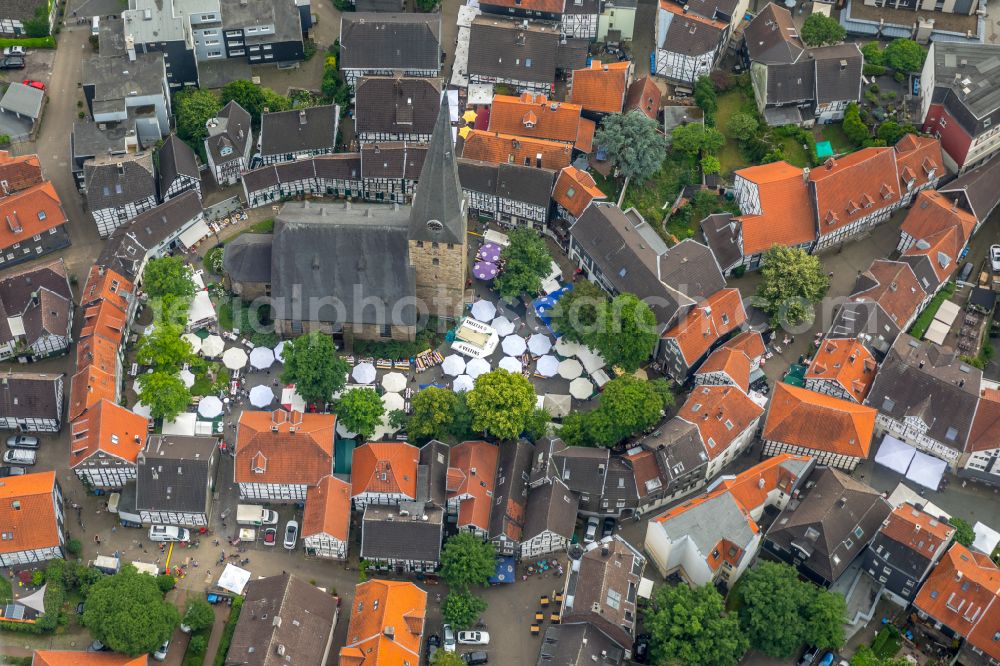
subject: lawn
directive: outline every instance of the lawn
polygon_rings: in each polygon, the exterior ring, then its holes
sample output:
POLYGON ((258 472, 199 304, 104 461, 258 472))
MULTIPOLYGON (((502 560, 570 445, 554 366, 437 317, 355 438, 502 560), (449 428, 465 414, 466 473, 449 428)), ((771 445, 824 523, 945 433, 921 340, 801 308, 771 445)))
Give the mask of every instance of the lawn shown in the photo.
POLYGON ((623 200, 622 209, 636 208, 646 221, 651 223, 658 229, 662 229, 662 223, 666 213, 663 207, 667 203, 667 207, 674 202, 684 186, 693 182, 693 165, 676 154, 664 161, 659 171, 649 180, 643 184, 631 182, 623 200))
POLYGON ((273 219, 266 219, 247 228, 244 233, 255 233, 262 234, 273 233, 275 223, 273 219))
POLYGON ((0 604, 8 604, 12 599, 12 587, 10 582, 5 576, 0 576, 0 604))
POLYGON ((715 118, 716 128, 727 136, 726 142, 718 157, 722 166, 721 173, 725 176, 731 175, 734 171, 749 166, 742 155, 737 141, 728 137, 728 121, 732 115, 742 110, 754 111, 754 104, 752 99, 747 96, 742 88, 735 87, 718 95, 717 101, 718 107, 715 118))
POLYGON ((598 188, 607 196, 607 201, 616 202, 620 189, 620 182, 611 176, 607 177, 595 170, 587 171, 593 178, 598 188))
POLYGON ((919 340, 923 338, 941 304, 954 293, 956 286, 954 282, 949 282, 943 286, 915 321, 909 332, 910 335, 919 340))
POLYGON ((786 137, 781 140, 782 151, 787 162, 797 167, 804 168, 810 166, 810 159, 808 154, 803 148, 802 144, 793 137, 786 137))
POLYGON ((820 134, 823 140, 830 141, 835 154, 847 153, 856 150, 857 145, 847 137, 842 128, 842 123, 838 123, 821 125, 820 134))

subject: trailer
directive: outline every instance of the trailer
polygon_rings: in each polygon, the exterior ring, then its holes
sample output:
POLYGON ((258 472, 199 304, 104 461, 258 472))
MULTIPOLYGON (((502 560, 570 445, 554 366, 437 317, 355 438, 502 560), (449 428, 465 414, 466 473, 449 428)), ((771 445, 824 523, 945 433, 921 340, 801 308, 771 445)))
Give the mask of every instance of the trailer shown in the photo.
POLYGON ((118 557, 108 556, 103 556, 99 555, 89 563, 89 566, 96 569, 101 572, 110 575, 114 575, 120 570, 121 562, 118 557))

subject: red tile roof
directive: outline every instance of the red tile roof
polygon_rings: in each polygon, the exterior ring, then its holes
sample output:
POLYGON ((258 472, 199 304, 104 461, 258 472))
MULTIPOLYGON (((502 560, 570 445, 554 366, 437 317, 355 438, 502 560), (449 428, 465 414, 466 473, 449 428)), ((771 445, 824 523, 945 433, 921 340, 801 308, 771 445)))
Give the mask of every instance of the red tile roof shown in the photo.
POLYGON ((72 377, 69 400, 68 417, 70 421, 74 420, 87 410, 103 400, 115 402, 117 398, 116 392, 118 379, 113 365, 110 372, 93 363, 82 366, 72 377))
POLYGON ((657 120, 659 111, 661 106, 662 94, 652 77, 646 76, 635 81, 629 87, 624 108, 625 113, 636 108, 653 120, 657 120))
POLYGON ((541 154, 541 167, 558 170, 570 164, 572 156, 572 146, 565 143, 476 130, 472 130, 465 139, 462 157, 496 164, 513 163, 521 165, 538 166, 536 162, 537 154, 541 154))
POLYGON ((601 200, 606 199, 606 195, 600 190, 590 174, 573 166, 568 166, 561 170, 554 187, 552 198, 575 217, 579 217, 590 203, 596 199, 601 200))
POLYGON ((751 369, 751 361, 743 351, 722 346, 714 351, 697 370, 696 375, 706 375, 716 372, 724 373, 739 387, 745 392, 749 390, 749 385, 751 369))
POLYGON ((894 147, 901 191, 905 191, 909 187, 919 188, 925 185, 930 181, 931 175, 938 177, 945 175, 945 171, 942 150, 940 141, 936 138, 919 136, 912 134, 907 134, 897 142, 894 147))
POLYGON ((919 192, 899 229, 915 239, 924 239, 955 226, 959 228, 961 240, 968 241, 976 225, 976 218, 970 213, 958 207, 956 202, 934 190, 926 190, 919 192))
POLYGON ((101 301, 87 307, 83 314, 83 324, 80 334, 81 339, 96 335, 120 344, 124 337, 126 329, 126 317, 125 312, 118 308, 110 301, 101 301))
POLYGON ((239 420, 234 468, 235 483, 295 484, 311 486, 332 473, 336 415, 294 412, 277 410, 273 412, 244 411, 239 420))
POLYGON ((495 95, 493 99, 488 128, 490 132, 569 143, 583 152, 589 153, 592 149, 595 123, 581 117, 582 105, 549 100, 545 95, 525 92, 518 96, 495 95))
POLYGON ((349 536, 351 509, 351 484, 333 476, 325 476, 317 484, 307 489, 305 508, 303 513, 302 530, 302 537, 324 534, 346 542, 349 536))
POLYGON ((764 356, 766 349, 762 336, 759 332, 753 331, 744 331, 724 343, 723 347, 743 352, 752 360, 764 356))
POLYGON ((86 306, 102 299, 109 301, 122 311, 127 311, 129 304, 129 295, 135 294, 135 285, 115 271, 95 265, 91 267, 88 278, 81 295, 80 305, 86 306))
POLYGON ((901 198, 894 149, 886 147, 873 147, 859 150, 837 159, 831 158, 823 165, 812 170, 809 175, 812 197, 818 216, 818 228, 820 236, 830 234, 879 209, 897 204, 901 198))
POLYGON ((0 541, 0 552, 5 554, 28 550, 55 547, 60 545, 59 530, 55 512, 53 494, 57 477, 54 471, 8 477, 0 483, 0 531, 4 532, 4 539, 0 541))
POLYGON ((123 407, 105 399, 94 405, 71 424, 70 459, 70 467, 75 467, 95 454, 104 453, 135 464, 146 439, 148 422, 146 418, 136 414, 123 407))
POLYGON ((91 336, 80 341, 77 346, 76 357, 76 366, 78 372, 88 365, 93 364, 102 371, 111 374, 118 374, 118 347, 114 341, 99 336, 91 336))
POLYGON ((452 469, 461 474, 461 481, 454 490, 449 487, 448 498, 466 496, 460 503, 457 523, 457 527, 473 526, 479 529, 488 530, 492 506, 495 477, 499 450, 496 445, 482 441, 467 441, 451 447, 449 477, 452 469))
POLYGON ((788 462, 795 462, 803 464, 810 460, 810 456, 800 456, 786 453, 770 458, 739 474, 734 479, 722 479, 720 486, 726 488, 740 504, 750 510, 761 507, 767 499, 767 495, 775 489, 780 488, 789 494, 792 487, 798 479, 795 474, 784 466, 788 462))
POLYGON ((863 402, 869 391, 876 375, 877 363, 870 351, 855 338, 848 339, 825 339, 805 372, 805 380, 823 380, 835 382, 858 402, 863 402))
POLYGON ((677 414, 677 416, 695 425, 698 429, 707 454, 710 459, 714 459, 725 452, 734 440, 749 427, 763 414, 764 410, 746 395, 743 391, 731 386, 707 386, 703 385, 695 388, 677 414))
POLYGON ((736 176, 741 177, 757 185, 760 202, 760 214, 744 214, 738 218, 741 222, 744 257, 762 253, 774 245, 796 245, 816 240, 815 216, 802 170, 783 161, 750 167, 736 172, 736 176))
POLYGON ((34 154, 15 157, 8 151, 0 151, 0 180, 3 184, 3 189, 0 196, 5 196, 41 183, 44 179, 38 156, 34 154))
POLYGON ((565 0, 491 0, 491 4, 511 9, 560 14, 564 12, 564 8, 565 0))
POLYGON ((697 304, 683 319, 662 335, 663 339, 674 339, 677 343, 685 361, 689 367, 708 351, 712 344, 728 333, 739 328, 747 319, 739 291, 734 288, 726 288, 716 292, 697 304))
POLYGON ((1000 391, 983 388, 970 432, 966 449, 967 453, 1000 449, 1000 391))
POLYGON ((572 88, 570 95, 571 102, 582 105, 587 110, 604 113, 618 113, 622 111, 632 63, 628 60, 611 63, 603 63, 599 60, 593 60, 589 67, 573 71, 572 88))
POLYGON ((22 191, 0 199, 0 234, 0 248, 5 248, 17 243, 31 240, 34 235, 46 233, 51 229, 67 223, 68 219, 60 200, 51 182, 43 182, 22 191))
POLYGON ((895 509, 880 529, 884 535, 918 553, 926 559, 935 559, 951 540, 956 530, 948 522, 919 509, 908 503, 903 503, 895 509))
POLYGON ((779 382, 774 387, 762 436, 763 439, 814 450, 865 459, 868 455, 875 424, 877 410, 860 404, 779 382))
POLYGON ((135 657, 109 652, 57 651, 43 650, 36 650, 33 655, 32 666, 147 666, 148 659, 146 655, 135 657))
POLYGON ((374 493, 398 493, 410 498, 415 498, 417 488, 416 477, 419 458, 419 448, 403 442, 370 442, 353 450, 351 479, 352 485, 352 498, 367 492, 374 493))
POLYGON ((923 238, 922 243, 912 246, 904 252, 902 256, 926 256, 940 282, 946 281, 957 268, 958 264, 957 258, 965 244, 961 237, 962 233, 957 225, 923 238))
POLYGON ((1000 570, 987 556, 972 552, 960 544, 954 543, 919 590, 914 605, 935 620, 940 622, 994 659, 1000 660, 1000 641, 994 640, 993 632, 1000 629, 997 618, 1000 618, 1000 570))
POLYGON ((630 463, 632 468, 639 497, 642 498, 649 494, 650 490, 657 489, 661 486, 654 484, 655 488, 647 485, 648 482, 659 478, 660 474, 654 451, 646 449, 641 449, 634 453, 628 453, 625 457, 630 463))
POLYGON ((851 299, 856 302, 877 302, 899 327, 903 327, 918 310, 926 295, 910 265, 905 262, 878 259, 863 273, 863 277, 875 282, 875 285, 862 291, 852 294, 851 299))
POLYGON ((410 582, 373 579, 356 586, 352 602, 343 612, 349 613, 349 625, 347 630, 346 645, 339 650, 339 666, 398 666, 405 663, 416 665, 421 662, 422 638, 427 610, 427 593, 410 582), (391 636, 386 635, 389 628, 393 630, 391 636))

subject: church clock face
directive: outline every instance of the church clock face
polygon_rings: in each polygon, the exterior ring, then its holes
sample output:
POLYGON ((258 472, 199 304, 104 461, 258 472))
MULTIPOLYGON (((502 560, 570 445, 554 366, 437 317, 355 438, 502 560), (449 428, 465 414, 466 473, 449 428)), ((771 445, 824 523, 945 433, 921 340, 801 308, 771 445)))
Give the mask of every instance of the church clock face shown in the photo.
POLYGON ((428 229, 433 232, 441 232, 443 229, 443 224, 439 220, 433 219, 426 223, 428 229))

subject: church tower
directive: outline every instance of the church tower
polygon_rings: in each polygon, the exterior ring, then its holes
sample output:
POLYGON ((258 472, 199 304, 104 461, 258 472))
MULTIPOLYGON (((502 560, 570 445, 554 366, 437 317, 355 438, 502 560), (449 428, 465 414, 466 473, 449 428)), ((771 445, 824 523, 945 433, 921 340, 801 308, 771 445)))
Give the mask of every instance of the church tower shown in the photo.
POLYGON ((458 318, 462 314, 467 267, 467 209, 458 174, 447 98, 443 98, 433 134, 419 178, 410 213, 408 246, 410 263, 415 269, 416 294, 432 316, 458 318))

